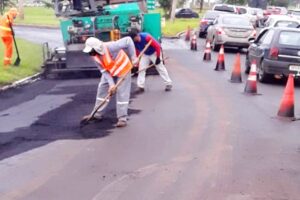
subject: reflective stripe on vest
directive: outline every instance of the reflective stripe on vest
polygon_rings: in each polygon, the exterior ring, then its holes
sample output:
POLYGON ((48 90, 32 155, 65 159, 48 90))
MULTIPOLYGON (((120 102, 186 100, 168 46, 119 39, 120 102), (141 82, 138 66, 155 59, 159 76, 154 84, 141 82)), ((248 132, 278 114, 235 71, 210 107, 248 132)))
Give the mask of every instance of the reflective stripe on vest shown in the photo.
POLYGON ((120 77, 126 75, 128 71, 130 71, 132 67, 132 64, 129 59, 126 53, 122 50, 121 50, 118 55, 116 59, 116 61, 115 65, 117 66, 116 70, 113 72, 113 76, 117 76, 120 77))
POLYGON ((132 65, 126 53, 122 50, 120 50, 115 60, 112 60, 110 53, 107 48, 105 49, 106 53, 102 56, 102 61, 99 55, 95 56, 94 57, 95 61, 98 63, 113 76, 117 76, 120 77, 126 74, 132 67, 132 65))

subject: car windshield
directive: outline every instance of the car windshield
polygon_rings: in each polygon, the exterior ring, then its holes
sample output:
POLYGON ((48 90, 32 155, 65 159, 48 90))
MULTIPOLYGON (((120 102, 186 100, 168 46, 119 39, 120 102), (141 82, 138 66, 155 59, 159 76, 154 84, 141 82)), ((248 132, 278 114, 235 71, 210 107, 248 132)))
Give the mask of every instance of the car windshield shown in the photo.
POLYGON ((227 6, 221 5, 223 6, 215 6, 214 10, 228 12, 235 12, 233 7, 227 6))
POLYGON ((296 27, 300 24, 299 23, 292 21, 278 21, 275 25, 275 27, 283 27, 298 28, 296 27))
POLYGON ((249 20, 244 18, 234 17, 223 17, 222 22, 224 23, 222 24, 228 25, 232 25, 247 26, 251 26, 251 24, 249 20))
POLYGON ((218 17, 220 13, 216 12, 207 12, 204 17, 204 18, 209 19, 214 19, 218 17))
POLYGON ((294 32, 282 31, 280 34, 278 43, 282 45, 297 46, 299 47, 300 45, 300 33, 298 32, 294 32))

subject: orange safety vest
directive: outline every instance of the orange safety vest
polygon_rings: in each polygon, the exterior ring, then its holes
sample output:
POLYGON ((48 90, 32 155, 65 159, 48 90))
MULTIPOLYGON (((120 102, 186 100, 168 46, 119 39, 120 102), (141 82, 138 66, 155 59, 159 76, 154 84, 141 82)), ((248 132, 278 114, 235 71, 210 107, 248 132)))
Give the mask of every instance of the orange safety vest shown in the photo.
POLYGON ((105 53, 102 57, 102 61, 99 55, 94 56, 95 61, 98 63, 113 76, 121 77, 127 74, 127 72, 131 70, 132 66, 132 64, 126 53, 125 54, 124 50, 120 50, 115 60, 113 60, 109 51, 108 48, 105 48, 105 53))
POLYGON ((12 31, 9 24, 11 23, 12 24, 13 22, 13 18, 11 14, 7 13, 5 13, 0 19, 0 37, 3 37, 12 36, 12 31))

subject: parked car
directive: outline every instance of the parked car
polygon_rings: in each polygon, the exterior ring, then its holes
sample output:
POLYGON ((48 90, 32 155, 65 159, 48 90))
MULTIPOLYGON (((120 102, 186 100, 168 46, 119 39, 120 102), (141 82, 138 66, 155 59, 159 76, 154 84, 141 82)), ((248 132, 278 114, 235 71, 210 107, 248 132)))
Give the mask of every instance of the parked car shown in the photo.
POLYGON ((199 37, 202 38, 206 36, 208 27, 213 24, 214 20, 221 14, 223 13, 224 15, 224 12, 211 10, 208 10, 204 15, 200 21, 199 33, 199 37))
POLYGON ((246 73, 249 73, 251 63, 254 59, 257 63, 258 79, 261 82, 267 82, 271 80, 275 75, 278 77, 287 77, 290 73, 294 74, 299 77, 300 73, 300 30, 296 28, 277 27, 273 27, 265 30, 259 34, 259 36, 253 42, 248 49, 246 57, 246 73))
POLYGON ((184 8, 180 9, 180 10, 176 12, 175 17, 178 18, 199 18, 199 14, 192 10, 192 9, 187 8, 184 8))
MULTIPOLYGON (((239 13, 247 17, 250 21, 255 27, 260 27, 263 23, 264 16, 263 14, 263 10, 259 8, 243 7, 243 12, 241 12, 239 13)), ((240 8, 239 10, 241 10, 240 8)))
POLYGON ((268 19, 265 23, 264 25, 268 28, 273 27, 285 27, 296 28, 300 25, 300 21, 296 19, 289 16, 283 15, 270 15, 268 19))
POLYGON ((206 39, 210 41, 213 49, 215 52, 219 49, 221 45, 242 48, 248 48, 249 44, 249 38, 255 38, 256 32, 253 26, 250 22, 249 19, 244 16, 240 15, 230 14, 221 14, 207 30, 207 35, 206 39))
POLYGON ((236 13, 237 15, 238 11, 237 9, 236 6, 227 4, 215 4, 212 9, 213 10, 225 12, 234 13, 236 13))
POLYGON ((288 11, 285 7, 280 7, 270 6, 264 11, 264 15, 285 15, 289 12, 288 11))
POLYGON ((288 15, 293 18, 300 20, 300 10, 298 9, 294 9, 296 10, 290 10, 288 11, 288 15))

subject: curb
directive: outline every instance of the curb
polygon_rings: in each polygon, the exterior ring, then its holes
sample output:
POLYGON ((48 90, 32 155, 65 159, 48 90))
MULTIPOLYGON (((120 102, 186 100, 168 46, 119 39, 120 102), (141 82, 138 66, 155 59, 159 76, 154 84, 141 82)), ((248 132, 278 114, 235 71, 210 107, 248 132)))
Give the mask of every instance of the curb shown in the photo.
POLYGON ((14 26, 19 27, 35 28, 39 28, 52 29, 59 29, 59 26, 42 25, 27 24, 14 24, 14 26))
POLYGON ((0 92, 3 92, 9 89, 16 88, 16 87, 25 85, 29 83, 35 82, 40 77, 42 73, 40 72, 41 73, 37 73, 33 75, 22 79, 14 82, 12 84, 1 87, 0 88, 0 92))

